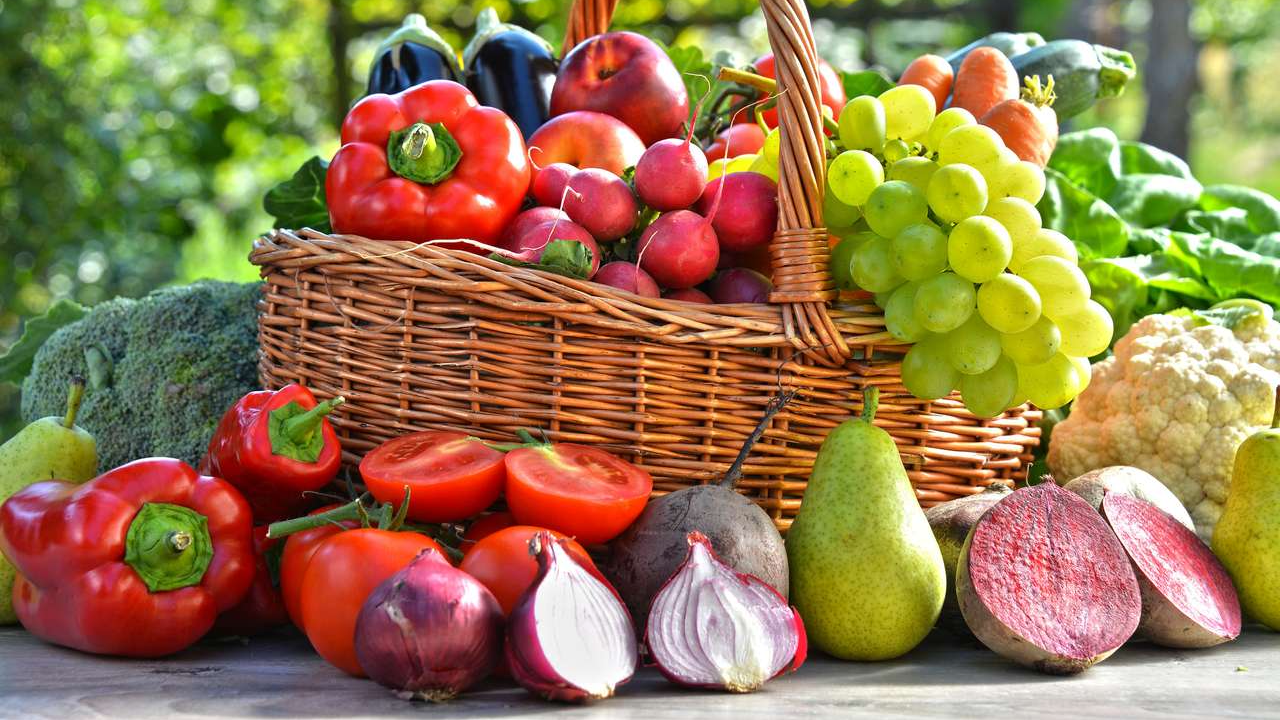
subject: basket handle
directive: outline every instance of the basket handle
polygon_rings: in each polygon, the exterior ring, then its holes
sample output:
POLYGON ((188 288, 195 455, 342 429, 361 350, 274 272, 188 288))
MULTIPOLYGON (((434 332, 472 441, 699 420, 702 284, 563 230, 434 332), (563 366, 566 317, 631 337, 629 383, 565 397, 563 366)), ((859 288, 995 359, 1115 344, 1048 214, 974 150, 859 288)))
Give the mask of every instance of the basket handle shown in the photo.
MULTIPOLYGON (((829 266, 829 247, 822 211, 826 166, 821 96, 816 49, 805 0, 760 0, 774 57, 779 93, 777 101, 781 140, 779 159, 779 221, 770 249, 774 286, 768 302, 782 306, 783 329, 792 346, 819 364, 841 366, 851 357, 850 349, 828 313, 828 304, 838 296, 829 266)), ((607 31, 618 0, 572 0, 564 48, 565 54, 585 38, 607 31)))

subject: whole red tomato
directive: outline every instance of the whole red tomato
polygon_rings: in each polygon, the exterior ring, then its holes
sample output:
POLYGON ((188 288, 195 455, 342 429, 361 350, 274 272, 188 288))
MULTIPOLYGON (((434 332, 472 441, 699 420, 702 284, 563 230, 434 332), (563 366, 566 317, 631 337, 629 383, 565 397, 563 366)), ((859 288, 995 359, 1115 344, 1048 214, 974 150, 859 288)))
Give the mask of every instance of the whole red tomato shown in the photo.
POLYGON ((433 540, 422 534, 365 528, 337 532, 317 547, 304 571, 301 592, 302 628, 315 649, 329 663, 356 677, 366 676, 356 657, 354 642, 356 620, 366 599, 377 586, 406 566, 424 549, 432 548, 444 555, 443 549, 433 540))
POLYGON ((765 132, 754 122, 743 122, 737 124, 733 124, 718 133, 713 142, 705 149, 705 156, 709 162, 724 158, 732 158, 742 155, 759 153, 763 148, 766 138, 765 132))
MULTIPOLYGON (((499 530, 481 539, 468 551, 459 568, 477 579, 493 593, 505 614, 509 614, 521 596, 537 576, 538 570, 537 561, 530 555, 529 542, 533 535, 548 530, 538 527, 517 525, 499 530)), ((549 531, 554 537, 566 539, 570 553, 585 567, 598 576, 598 572, 588 553, 575 541, 555 531, 549 531)))
MULTIPOLYGON (((822 103, 831 110, 833 119, 837 119, 847 101, 840 74, 825 60, 819 59, 819 78, 822 103)), ((774 55, 768 52, 752 64, 757 74, 776 80, 774 55)), ((777 127, 777 107, 761 111, 766 123, 770 128, 777 127)), ((736 122, 753 122, 747 113, 743 113, 736 122)), ((760 97, 764 97, 763 92, 760 97)))
POLYGON ((516 524, 514 517, 509 511, 496 511, 480 517, 470 524, 462 537, 460 548, 465 554, 480 540, 501 530, 512 526, 516 524))
MULTIPOLYGON (((346 529, 358 528, 360 524, 355 520, 348 520, 336 524, 328 524, 291 534, 286 539, 280 562, 280 592, 288 616, 295 626, 302 630, 301 599, 301 591, 304 572, 318 546, 326 539, 346 529)), ((314 515, 332 510, 340 506, 335 504, 319 508, 309 514, 314 515)))

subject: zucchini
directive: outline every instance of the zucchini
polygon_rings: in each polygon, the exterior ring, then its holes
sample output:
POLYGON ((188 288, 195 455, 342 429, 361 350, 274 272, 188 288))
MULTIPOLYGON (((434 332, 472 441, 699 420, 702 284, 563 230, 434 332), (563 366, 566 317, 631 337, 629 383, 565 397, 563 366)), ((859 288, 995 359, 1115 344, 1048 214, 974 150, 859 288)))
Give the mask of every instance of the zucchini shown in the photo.
POLYGON ((981 47, 993 47, 999 50, 1008 57, 1013 57, 1045 44, 1045 40, 1040 34, 1033 32, 1014 33, 1004 32, 996 32, 979 39, 955 51, 946 57, 947 62, 952 66, 953 73, 957 72, 964 59, 971 51, 981 47))
POLYGON ((1050 42, 1013 57, 1012 63, 1020 78, 1036 75, 1044 82, 1052 74, 1056 99, 1053 106, 1059 121, 1075 116, 1091 107, 1099 99, 1121 95, 1127 83, 1136 75, 1136 65, 1131 53, 1074 39, 1064 39, 1050 42))

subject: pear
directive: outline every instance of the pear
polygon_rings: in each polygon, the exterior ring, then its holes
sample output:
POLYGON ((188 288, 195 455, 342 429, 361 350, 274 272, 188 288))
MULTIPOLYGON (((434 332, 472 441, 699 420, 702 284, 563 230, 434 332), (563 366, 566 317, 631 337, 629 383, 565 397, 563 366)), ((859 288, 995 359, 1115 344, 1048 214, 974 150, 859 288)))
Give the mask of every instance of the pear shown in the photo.
MULTIPOLYGON (((76 376, 71 385, 66 416, 50 416, 32 422, 0 447, 0 503, 30 484, 52 479, 81 483, 93 478, 97 471, 96 445, 93 437, 74 423, 84 394, 84 380, 76 376)), ((8 560, 0 554, 0 625, 18 622, 11 603, 12 587, 16 570, 8 560)))
POLYGON ((831 431, 820 448, 802 503, 786 541, 791 574, 791 599, 803 618, 810 642, 823 651, 842 659, 870 661, 899 657, 919 644, 934 626, 943 604, 947 585, 942 554, 912 488, 892 437, 871 423, 879 397, 876 387, 865 390, 862 418, 846 421, 831 431))
POLYGON ((1240 445, 1235 455, 1231 483, 1224 509, 1212 536, 1211 547, 1230 575, 1235 585, 1244 614, 1274 630, 1280 631, 1280 388, 1278 388, 1276 409, 1271 428, 1255 433, 1240 445))

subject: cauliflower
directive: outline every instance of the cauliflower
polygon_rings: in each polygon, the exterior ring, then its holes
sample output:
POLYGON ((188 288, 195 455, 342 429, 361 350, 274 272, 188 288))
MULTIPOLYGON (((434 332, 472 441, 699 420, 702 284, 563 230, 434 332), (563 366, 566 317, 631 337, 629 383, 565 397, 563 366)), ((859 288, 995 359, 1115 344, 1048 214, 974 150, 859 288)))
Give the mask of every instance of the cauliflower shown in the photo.
POLYGON ((1226 324, 1204 324, 1203 315, 1150 315, 1137 322, 1115 346, 1113 356, 1093 366, 1092 383, 1074 402, 1070 415, 1053 429, 1047 461, 1054 475, 1065 480, 1094 469, 1114 465, 1130 465, 1147 471, 1163 482, 1190 511, 1200 537, 1210 538, 1227 496, 1235 451, 1246 437, 1270 425, 1280 374, 1280 325, 1267 314, 1214 318, 1226 324))

